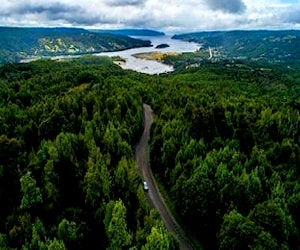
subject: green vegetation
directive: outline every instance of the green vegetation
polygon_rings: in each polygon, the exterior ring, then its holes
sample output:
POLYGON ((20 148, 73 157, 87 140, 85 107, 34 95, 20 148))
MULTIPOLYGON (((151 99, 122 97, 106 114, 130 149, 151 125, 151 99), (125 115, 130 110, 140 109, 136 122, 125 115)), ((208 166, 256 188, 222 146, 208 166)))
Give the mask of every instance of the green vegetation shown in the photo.
POLYGON ((134 150, 143 128, 143 115, 142 104, 147 86, 141 83, 147 77, 123 71, 113 64, 110 58, 85 57, 74 61, 56 62, 47 60, 34 62, 27 64, 8 64, 0 68, 0 120, 0 249, 92 249, 96 246, 101 249, 178 249, 178 245, 162 224, 157 213, 149 208, 134 161, 134 150), (153 241, 158 236, 159 242, 153 241))
POLYGON ((163 43, 164 44, 160 44, 155 47, 157 49, 161 49, 171 47, 167 44, 163 43))
POLYGON ((166 53, 162 54, 165 56, 161 57, 161 61, 166 64, 171 65, 176 69, 179 70, 190 68, 196 68, 203 64, 207 62, 210 63, 210 59, 208 61, 209 55, 208 51, 202 50, 201 51, 191 52, 187 52, 179 54, 180 53, 166 53))
POLYGON ((157 213, 149 208, 134 161, 134 150, 143 130, 143 102, 151 105, 155 115, 151 131, 150 154, 152 169, 162 185, 185 228, 208 249, 299 249, 300 210, 300 147, 300 75, 298 71, 266 64, 258 65, 237 63, 213 64, 205 61, 200 67, 178 70, 171 74, 150 76, 120 69, 108 58, 84 57, 73 61, 55 62, 45 60, 24 64, 8 64, 0 68, 0 185, 0 249, 89 249, 96 245, 99 249, 178 249, 178 244, 166 230, 157 213))
POLYGON ((54 56, 65 55, 75 55, 111 51, 121 50, 138 47, 150 46, 150 41, 147 41, 135 39, 125 36, 114 34, 99 34, 82 29, 72 28, 22 28, 0 27, 0 65, 9 62, 18 62, 23 59, 28 59, 32 57, 54 56))
POLYGON ((205 64, 197 68, 177 72, 166 77, 154 87, 161 95, 151 104, 156 116, 152 127, 151 160, 152 168, 167 191, 181 220, 203 244, 205 249, 300 249, 299 235, 300 220, 298 214, 299 208, 299 191, 300 135, 299 131, 300 119, 299 111, 300 105, 299 93, 300 87, 300 74, 296 71, 288 71, 265 64, 265 68, 235 65, 205 64))
POLYGON ((203 50, 207 50, 210 48, 212 51, 212 60, 217 61, 221 61, 225 59, 232 60, 239 60, 264 63, 271 63, 277 65, 283 65, 290 67, 299 68, 300 62, 300 49, 299 45, 300 39, 300 31, 296 30, 282 30, 278 31, 262 30, 256 31, 224 31, 202 32, 191 33, 173 36, 174 39, 181 39, 187 41, 192 41, 201 44, 203 50))

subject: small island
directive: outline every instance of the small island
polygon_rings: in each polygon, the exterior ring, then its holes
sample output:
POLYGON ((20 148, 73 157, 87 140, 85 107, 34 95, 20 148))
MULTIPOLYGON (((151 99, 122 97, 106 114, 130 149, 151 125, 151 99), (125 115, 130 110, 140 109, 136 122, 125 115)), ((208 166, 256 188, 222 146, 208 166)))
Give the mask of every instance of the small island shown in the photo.
POLYGON ((155 47, 157 49, 161 49, 169 47, 171 47, 167 44, 160 44, 155 47))

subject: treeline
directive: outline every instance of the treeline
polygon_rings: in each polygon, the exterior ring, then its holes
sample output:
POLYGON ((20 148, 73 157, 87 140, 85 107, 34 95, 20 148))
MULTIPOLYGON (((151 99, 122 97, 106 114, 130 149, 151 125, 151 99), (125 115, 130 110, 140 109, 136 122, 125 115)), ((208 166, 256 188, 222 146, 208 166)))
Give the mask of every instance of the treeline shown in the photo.
POLYGON ((118 34, 103 33, 99 34, 82 28, 47 28, 25 27, 0 27, 0 66, 7 63, 18 62, 23 59, 27 59, 33 57, 39 57, 48 56, 48 57, 64 55, 73 55, 97 53, 102 52, 123 50, 138 47, 146 47, 151 45, 150 41, 141 40, 118 34))
POLYGON ((300 77, 299 73, 270 67, 257 68, 240 65, 223 66, 204 63, 201 67, 172 74, 164 79, 164 84, 160 83, 154 87, 161 93, 152 105, 155 115, 151 138, 151 166, 157 177, 166 189, 178 215, 182 222, 203 245, 205 249, 300 249, 300 219, 299 215, 300 203, 300 147, 300 104, 299 95, 300 77))
POLYGON ((217 49, 218 53, 217 57, 227 58, 228 60, 244 58, 244 60, 255 62, 260 61, 264 63, 268 62, 282 67, 287 66, 293 67, 299 69, 300 51, 299 44, 300 38, 300 34, 299 30, 247 30, 249 31, 241 30, 233 30, 231 31, 217 31, 199 32, 175 35, 171 38, 199 43, 203 49, 207 50, 210 48, 217 49))
POLYGON ((151 105, 155 115, 151 132, 150 155, 152 168, 157 179, 165 189, 181 223, 187 231, 207 249, 299 249, 300 210, 300 147, 300 99, 300 76, 298 72, 268 65, 220 64, 204 63, 199 67, 160 76, 150 76, 120 69, 108 59, 88 57, 71 61, 59 62, 41 61, 24 64, 10 64, 0 68, 0 237, 0 249, 89 249, 95 246, 101 249, 179 249, 176 240, 166 231, 157 213, 149 208, 134 161, 134 151, 143 129, 143 102, 151 105))
POLYGON ((177 241, 166 231, 157 213, 148 206, 134 159, 134 150, 143 129, 143 114, 142 105, 144 98, 146 77, 133 73, 122 71, 108 59, 84 58, 69 62, 38 61, 27 64, 9 64, 0 68, 0 204, 0 249, 90 249, 96 247, 102 249, 178 249, 177 241))

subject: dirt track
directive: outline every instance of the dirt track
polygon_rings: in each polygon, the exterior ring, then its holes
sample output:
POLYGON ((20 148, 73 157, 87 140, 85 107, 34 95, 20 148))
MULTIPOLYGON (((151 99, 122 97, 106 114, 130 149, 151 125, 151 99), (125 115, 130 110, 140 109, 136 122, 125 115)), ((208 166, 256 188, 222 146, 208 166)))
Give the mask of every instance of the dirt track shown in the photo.
POLYGON ((155 208, 159 213, 167 229, 174 234, 178 238, 180 245, 181 249, 186 250, 193 249, 184 232, 175 220, 171 214, 163 199, 162 195, 161 195, 153 177, 148 158, 149 151, 148 150, 148 142, 150 135, 150 129, 153 119, 151 107, 149 105, 143 104, 144 114, 144 131, 140 140, 136 148, 136 158, 138 169, 143 179, 148 183, 149 189, 146 193, 147 198, 150 206, 155 208))

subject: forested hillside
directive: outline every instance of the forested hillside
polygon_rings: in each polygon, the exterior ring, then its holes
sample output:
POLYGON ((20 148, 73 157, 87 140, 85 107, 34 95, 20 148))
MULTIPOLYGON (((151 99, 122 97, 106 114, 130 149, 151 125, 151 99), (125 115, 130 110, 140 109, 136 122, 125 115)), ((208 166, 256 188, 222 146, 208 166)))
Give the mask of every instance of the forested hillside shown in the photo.
POLYGON ((190 33, 172 36, 174 39, 178 39, 196 42, 202 45, 202 49, 208 50, 210 48, 212 53, 211 58, 216 61, 220 61, 226 59, 235 59, 251 61, 276 64, 278 65, 299 68, 300 60, 300 30, 254 30, 250 31, 240 30, 234 30, 232 31, 222 31, 200 32, 190 33))
POLYGON ((154 87, 161 93, 152 106, 156 116, 152 125, 151 164, 152 168, 167 191, 177 213, 182 222, 207 249, 299 249, 300 245, 299 235, 300 221, 299 213, 300 205, 300 148, 300 114, 300 75, 295 71, 285 71, 267 66, 263 68, 241 68, 241 65, 229 67, 216 64, 205 64, 200 67, 172 74, 165 79, 164 84, 160 83, 154 87))
POLYGON ((102 249, 178 249, 178 245, 172 236, 168 234, 157 213, 149 208, 134 161, 134 151, 143 129, 143 103, 150 104, 154 112, 154 121, 151 132, 150 149, 151 167, 172 209, 192 238, 197 240, 207 249, 300 249, 300 207, 300 114, 300 73, 294 70, 267 65, 215 64, 203 63, 200 67, 178 71, 171 74, 150 76, 130 71, 124 71, 111 63, 110 59, 89 57, 65 62, 38 61, 27 64, 9 64, 0 68, 0 248, 7 249, 90 249, 102 249))
POLYGON ((140 75, 123 71, 113 64, 110 59, 98 58, 84 58, 71 62, 57 63, 50 61, 39 61, 28 64, 7 65, 0 68, 0 184, 0 249, 100 249, 178 249, 176 241, 170 236, 161 222, 157 213, 149 208, 134 161, 134 150, 143 129, 143 116, 142 105, 146 79, 140 75))
POLYGON ((30 28, 0 27, 0 65, 9 62, 18 62, 23 59, 34 57, 68 55, 74 55, 101 52, 122 50, 137 47, 151 46, 149 41, 140 40, 117 34, 110 34, 106 33, 98 34, 84 29, 74 28, 30 28))

